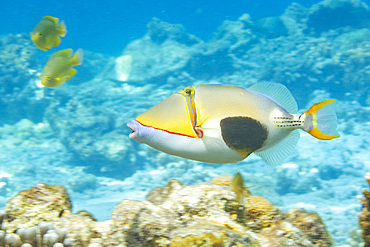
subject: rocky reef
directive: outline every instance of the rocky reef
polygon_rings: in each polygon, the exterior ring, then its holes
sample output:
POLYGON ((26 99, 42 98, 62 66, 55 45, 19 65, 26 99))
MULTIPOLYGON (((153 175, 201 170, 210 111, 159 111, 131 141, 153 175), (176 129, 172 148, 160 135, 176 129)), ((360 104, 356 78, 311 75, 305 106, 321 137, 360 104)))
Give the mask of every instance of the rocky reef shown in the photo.
POLYGON ((190 84, 201 81, 206 82, 211 81, 220 83, 247 86, 259 81, 269 81, 282 82, 289 87, 291 84, 293 95, 300 100, 307 101, 307 90, 318 88, 327 90, 331 88, 341 86, 344 90, 332 92, 334 97, 342 97, 346 90, 353 92, 355 97, 360 97, 363 103, 369 95, 362 93, 369 91, 368 85, 369 77, 369 46, 368 42, 370 19, 370 12, 368 6, 360 1, 349 0, 341 1, 327 0, 307 8, 295 3, 291 4, 282 16, 254 19, 246 13, 235 21, 226 20, 214 33, 212 38, 208 42, 204 42, 191 35, 187 34, 181 25, 172 25, 154 18, 148 25, 148 33, 142 38, 132 42, 125 49, 121 58, 117 60, 116 72, 119 78, 123 77, 125 81, 141 84, 153 82, 157 83, 183 85, 190 84))
POLYGON ((34 88, 30 88, 28 85, 33 78, 32 74, 35 74, 38 64, 38 60, 36 57, 36 49, 31 44, 31 40, 25 35, 20 34, 16 35, 10 35, 0 38, 0 92, 2 96, 0 100, 0 114, 4 117, 0 120, 1 124, 6 119, 8 123, 13 123, 18 120, 21 116, 26 117, 26 116, 31 118, 30 108, 34 110, 41 103, 30 100, 28 96, 30 93, 32 94, 34 88), (30 103, 27 108, 24 104, 26 102, 30 103))
POLYGON ((23 247, 35 247, 88 246, 93 247, 108 246, 163 246, 173 247, 180 246, 300 246, 332 246, 333 242, 325 227, 324 223, 316 213, 306 211, 302 209, 292 209, 285 213, 280 210, 263 197, 252 195, 246 190, 245 195, 245 205, 239 205, 236 201, 236 196, 227 185, 231 183, 231 177, 213 180, 212 183, 202 183, 184 187, 178 180, 171 180, 166 186, 156 188, 148 194, 145 201, 137 201, 123 200, 112 210, 112 219, 105 221, 97 221, 92 215, 85 211, 72 213, 72 203, 66 190, 63 186, 55 185, 38 184, 27 190, 21 192, 9 201, 1 215, 0 246, 23 247))
MULTIPOLYGON (((362 208, 359 215, 359 223, 362 230, 362 234, 365 244, 366 247, 370 246, 370 193, 367 189, 363 189, 363 194, 364 196, 360 198, 360 201, 362 205, 362 208)), ((365 177, 365 178, 370 186, 370 173, 367 173, 365 177)))

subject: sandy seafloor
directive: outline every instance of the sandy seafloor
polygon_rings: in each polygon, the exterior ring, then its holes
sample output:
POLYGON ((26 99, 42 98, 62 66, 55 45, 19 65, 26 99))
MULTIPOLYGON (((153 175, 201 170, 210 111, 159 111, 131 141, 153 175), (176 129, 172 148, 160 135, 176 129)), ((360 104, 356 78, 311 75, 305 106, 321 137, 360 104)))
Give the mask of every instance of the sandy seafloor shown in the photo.
MULTIPOLYGON (((148 24, 146 35, 127 44, 120 57, 102 54, 85 50, 85 60, 74 77, 60 88, 50 89, 41 86, 38 76, 52 51, 45 53, 36 49, 31 42, 27 33, 3 35, 0 40, 0 113, 2 117, 0 125, 0 205, 4 206, 7 201, 18 192, 38 183, 63 184, 71 194, 74 211, 87 210, 100 220, 108 219, 114 206, 123 199, 142 200, 151 189, 165 185, 171 179, 176 179, 187 185, 207 181, 214 177, 241 172, 252 193, 265 197, 284 210, 297 207, 315 211, 322 217, 337 246, 349 246, 350 232, 358 227, 357 215, 361 207, 358 199, 367 185, 364 176, 370 169, 370 89, 370 11, 365 3, 354 1, 325 1, 307 8, 297 4, 290 5, 281 16, 254 19, 246 14, 235 20, 226 20, 214 33, 210 40, 205 41, 187 32, 181 23, 169 23, 155 18, 148 24), (181 88, 189 85, 203 83, 219 83, 247 87, 255 83, 266 81, 282 83, 288 87, 297 101, 301 113, 315 102, 330 98, 337 98, 338 127, 341 137, 330 141, 320 141, 303 132, 295 152, 281 166, 271 167, 254 155, 237 164, 216 165, 186 160, 161 153, 128 138, 129 130, 126 123, 181 88)), ((56 50, 65 49, 62 43, 56 50)))

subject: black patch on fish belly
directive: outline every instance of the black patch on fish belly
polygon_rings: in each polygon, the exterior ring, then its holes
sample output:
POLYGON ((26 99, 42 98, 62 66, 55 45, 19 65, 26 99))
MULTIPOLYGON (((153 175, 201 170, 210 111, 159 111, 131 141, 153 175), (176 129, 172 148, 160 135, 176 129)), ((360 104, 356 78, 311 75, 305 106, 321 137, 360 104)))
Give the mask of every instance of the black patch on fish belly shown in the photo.
POLYGON ((247 156, 254 151, 261 148, 268 135, 268 131, 266 127, 262 125, 259 121, 248 117, 229 117, 221 120, 220 122, 221 132, 223 139, 227 146, 241 154, 247 156))

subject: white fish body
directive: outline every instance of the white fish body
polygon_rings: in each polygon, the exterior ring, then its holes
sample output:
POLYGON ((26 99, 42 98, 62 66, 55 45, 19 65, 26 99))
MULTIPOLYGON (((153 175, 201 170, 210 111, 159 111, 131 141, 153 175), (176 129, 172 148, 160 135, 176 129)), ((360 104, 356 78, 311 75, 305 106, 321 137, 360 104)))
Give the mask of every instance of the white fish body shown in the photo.
MULTIPOLYGON (((129 137, 164 152, 185 158, 211 163, 233 163, 243 160, 253 152, 260 156, 268 163, 273 165, 281 163, 294 148, 299 138, 299 134, 295 129, 302 129, 309 132, 316 128, 317 123, 313 119, 314 114, 307 112, 299 116, 291 115, 297 112, 297 105, 294 99, 286 87, 280 84, 272 83, 261 83, 246 89, 232 86, 212 85, 195 85, 179 91, 142 114, 127 124, 132 131, 129 137)), ((332 108, 325 116, 330 115, 332 120, 328 129, 333 133, 325 134, 321 132, 315 136, 322 139, 330 139, 338 136, 335 130, 336 124, 336 116, 332 108)))

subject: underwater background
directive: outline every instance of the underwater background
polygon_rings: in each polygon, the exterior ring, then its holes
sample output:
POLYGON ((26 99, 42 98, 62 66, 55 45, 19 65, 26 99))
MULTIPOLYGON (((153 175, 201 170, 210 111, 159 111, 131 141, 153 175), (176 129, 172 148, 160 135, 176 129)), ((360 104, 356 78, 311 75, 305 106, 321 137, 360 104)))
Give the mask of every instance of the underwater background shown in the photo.
POLYGON ((66 187, 73 203, 73 211, 87 210, 101 221, 109 219, 114 206, 124 199, 143 200, 150 191, 175 179, 186 185, 209 181, 215 177, 241 173, 251 193, 266 198, 284 211, 294 207, 318 212, 337 246, 362 246, 359 236, 358 214, 361 209, 359 198, 368 186, 364 176, 370 169, 370 1, 345 0, 305 1, 235 1, 231 3, 224 1, 99 1, 85 1, 8 1, 3 3, 0 18, 0 163, 0 206, 4 207, 9 200, 21 191, 39 183, 60 184, 66 187), (317 101, 336 98, 340 137, 329 142, 318 140, 303 132, 294 153, 279 167, 267 166, 262 159, 253 155, 238 164, 216 165, 187 160, 165 154, 129 139, 130 130, 125 124, 183 87, 195 84, 229 84, 246 88, 258 82, 277 82, 285 85, 297 101, 301 114, 317 101), (64 85, 55 89, 44 88, 40 83, 39 74, 52 53, 65 48, 84 49, 84 61, 73 78, 64 85), (65 21, 68 32, 58 47, 46 52, 36 49, 30 38, 30 33, 42 17, 48 14, 65 21))

